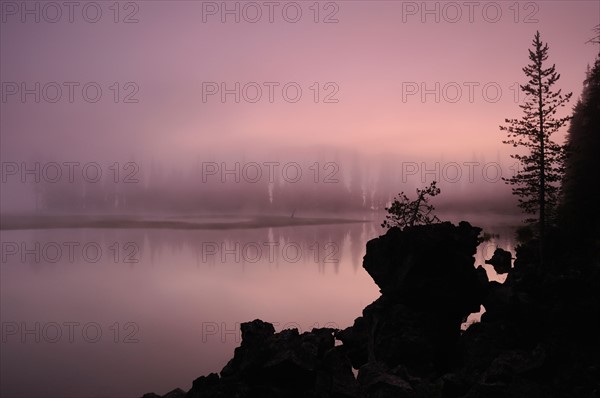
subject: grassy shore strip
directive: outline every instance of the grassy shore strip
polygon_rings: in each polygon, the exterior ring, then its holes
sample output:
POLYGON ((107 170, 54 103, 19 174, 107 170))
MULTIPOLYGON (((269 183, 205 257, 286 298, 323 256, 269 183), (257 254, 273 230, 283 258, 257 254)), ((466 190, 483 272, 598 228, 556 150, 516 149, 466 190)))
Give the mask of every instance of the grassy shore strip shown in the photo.
POLYGON ((207 222, 164 220, 150 220, 113 216, 15 216, 1 215, 0 220, 0 230, 61 229, 87 228, 136 229, 166 229, 189 230, 216 230, 239 229, 249 229, 275 227, 300 226, 357 223, 369 222, 365 220, 333 218, 293 218, 286 216, 257 216, 237 222, 207 222))

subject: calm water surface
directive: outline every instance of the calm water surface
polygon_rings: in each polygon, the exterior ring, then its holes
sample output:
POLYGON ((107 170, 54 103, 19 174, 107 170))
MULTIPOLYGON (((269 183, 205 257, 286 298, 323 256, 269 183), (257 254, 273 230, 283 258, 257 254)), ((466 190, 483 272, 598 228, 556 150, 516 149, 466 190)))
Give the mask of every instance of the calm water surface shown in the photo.
MULTIPOLYGON (((378 289, 362 267, 366 242, 382 233, 377 222, 352 224, 228 230, 181 231, 177 230, 77 229, 1 231, 2 261, 0 270, 2 338, 0 363, 1 395, 5 397, 137 397, 150 390, 162 394, 176 387, 188 389, 195 377, 220 370, 232 356, 234 348, 240 344, 239 323, 259 318, 274 323, 277 330, 294 327, 306 332, 314 327, 347 327, 361 314, 361 310, 379 296, 378 289)), ((514 251, 511 227, 486 227, 501 236, 479 246, 475 264, 483 264, 497 245, 514 251)), ((501 280, 487 267, 490 277, 501 280)))

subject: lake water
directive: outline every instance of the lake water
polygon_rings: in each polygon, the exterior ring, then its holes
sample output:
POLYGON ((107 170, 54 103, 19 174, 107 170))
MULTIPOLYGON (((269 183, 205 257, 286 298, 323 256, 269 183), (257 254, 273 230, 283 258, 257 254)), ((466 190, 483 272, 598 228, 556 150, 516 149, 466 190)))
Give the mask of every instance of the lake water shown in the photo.
MULTIPOLYGON (((351 224, 220 230, 61 229, 1 231, 2 257, 0 272, 0 313, 2 332, 0 364, 1 397, 138 397, 150 390, 162 394, 176 387, 188 389, 196 377, 221 370, 240 343, 239 324, 258 318, 274 323, 277 331, 295 327, 302 332, 317 327, 347 327, 361 314, 361 310, 379 296, 378 288, 361 266, 366 242, 382 233, 377 222, 351 224)), ((511 227, 497 226, 484 229, 501 235, 479 246, 475 264, 483 264, 497 245, 515 252, 511 227)), ((490 276, 500 280, 490 268, 486 266, 490 276)))

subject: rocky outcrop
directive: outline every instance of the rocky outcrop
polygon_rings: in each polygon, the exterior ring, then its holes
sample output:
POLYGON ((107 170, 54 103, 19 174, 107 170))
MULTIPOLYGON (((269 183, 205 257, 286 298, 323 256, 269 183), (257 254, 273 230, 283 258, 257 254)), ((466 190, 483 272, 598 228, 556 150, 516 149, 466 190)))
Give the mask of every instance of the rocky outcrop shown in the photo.
POLYGON ((480 293, 474 266, 474 255, 480 241, 478 237, 481 229, 462 221, 457 227, 447 221, 446 223, 418 226, 404 229, 392 228, 384 235, 368 242, 363 266, 379 287, 383 296, 392 298, 396 301, 409 303, 426 311, 433 310, 450 311, 462 316, 479 310, 480 293))
POLYGON ((455 354, 456 344, 460 334, 460 325, 469 314, 478 311, 486 291, 487 275, 474 267, 474 255, 479 242, 478 237, 480 230, 465 223, 455 226, 448 223, 407 228, 403 231, 393 228, 385 235, 369 242, 363 265, 381 289, 382 297, 364 309, 363 316, 355 321, 354 325, 338 334, 353 361, 353 366, 358 369, 367 362, 381 362, 391 368, 401 365, 405 366, 415 375, 431 377, 449 368, 455 354))
POLYGON ((275 334, 272 324, 258 320, 241 324, 242 343, 235 351, 234 356, 222 370, 219 376, 214 374, 196 379, 191 390, 187 393, 187 398, 215 397, 317 397, 319 392, 325 392, 331 397, 347 398, 356 397, 357 387, 350 363, 342 349, 335 347, 334 329, 323 328, 300 334, 297 329, 287 329, 275 334))
POLYGON ((597 337, 600 333, 600 280, 597 275, 583 271, 586 267, 565 257, 559 245, 550 250, 552 262, 545 263, 545 269, 539 266, 537 242, 518 248, 514 269, 510 269, 506 282, 502 284, 491 282, 483 302, 486 312, 479 323, 468 328, 460 339, 460 352, 463 357, 462 365, 455 370, 470 389, 460 397, 474 398, 493 397, 578 397, 593 398, 600 397, 600 343, 597 337))
POLYGON ((493 266, 496 273, 499 274, 505 274, 509 272, 511 268, 512 256, 510 252, 505 250, 501 248, 496 248, 496 249, 491 259, 485 261, 485 263, 493 266))
POLYGON ((488 280, 484 270, 475 268, 473 256, 479 243, 480 229, 463 222, 457 226, 447 223, 414 227, 401 230, 393 228, 385 235, 368 242, 363 266, 381 289, 382 296, 363 310, 363 316, 357 319, 352 326, 338 333, 337 337, 341 340, 354 367, 359 369, 358 380, 361 387, 362 396, 390 396, 430 397, 437 388, 436 380, 455 365, 460 335, 460 325, 470 313, 477 312, 486 293, 488 280))
POLYGON ((160 396, 158 394, 152 393, 148 393, 143 395, 142 398, 185 398, 186 396, 186 392, 178 388, 177 388, 173 390, 164 395, 160 396))
MULTIPOLYGON (((518 248, 515 266, 511 268, 511 253, 498 249, 489 261, 499 273, 509 273, 505 283, 490 282, 484 269, 473 264, 481 230, 462 221, 458 226, 448 223, 389 230, 386 234, 368 242, 363 266, 381 290, 381 297, 365 308, 352 326, 343 330, 317 329, 301 334, 294 328, 276 333, 272 324, 258 320, 241 324, 242 343, 235 351, 234 356, 220 373, 199 377, 185 396, 189 398, 259 397, 324 398, 410 398, 569 397, 600 398, 600 325, 600 277, 596 274, 583 275, 576 267, 553 267, 561 271, 540 273, 535 242, 518 248), (479 321, 462 333, 461 324, 469 314, 479 311, 481 304, 487 309, 479 321)), ((182 390, 174 390, 169 398, 179 398, 182 390)))

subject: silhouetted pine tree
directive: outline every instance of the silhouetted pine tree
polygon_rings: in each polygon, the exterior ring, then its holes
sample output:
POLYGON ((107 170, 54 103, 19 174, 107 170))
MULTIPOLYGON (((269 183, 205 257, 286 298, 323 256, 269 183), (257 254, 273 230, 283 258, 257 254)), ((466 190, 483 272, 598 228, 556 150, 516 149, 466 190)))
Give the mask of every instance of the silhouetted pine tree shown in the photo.
MULTIPOLYGON (((547 67, 546 62, 548 58, 548 45, 541 41, 539 32, 536 32, 533 42, 533 50, 529 50, 530 64, 523 68, 523 72, 529 78, 528 83, 519 87, 525 95, 524 105, 520 105, 524 115, 519 119, 506 119, 507 126, 500 126, 500 130, 507 131, 508 138, 503 143, 528 150, 528 154, 514 154, 510 156, 519 161, 521 166, 518 172, 512 177, 504 180, 513 187, 513 194, 519 197, 519 205, 527 214, 537 214, 540 243, 540 250, 543 251, 543 242, 546 224, 558 201, 559 185, 564 173, 564 161, 565 153, 564 146, 554 142, 551 138, 571 117, 556 118, 555 114, 570 98, 572 93, 563 95, 560 90, 554 91, 553 87, 560 78, 560 74, 556 73, 554 65, 547 67)), ((529 219, 530 223, 536 219, 529 219)))

